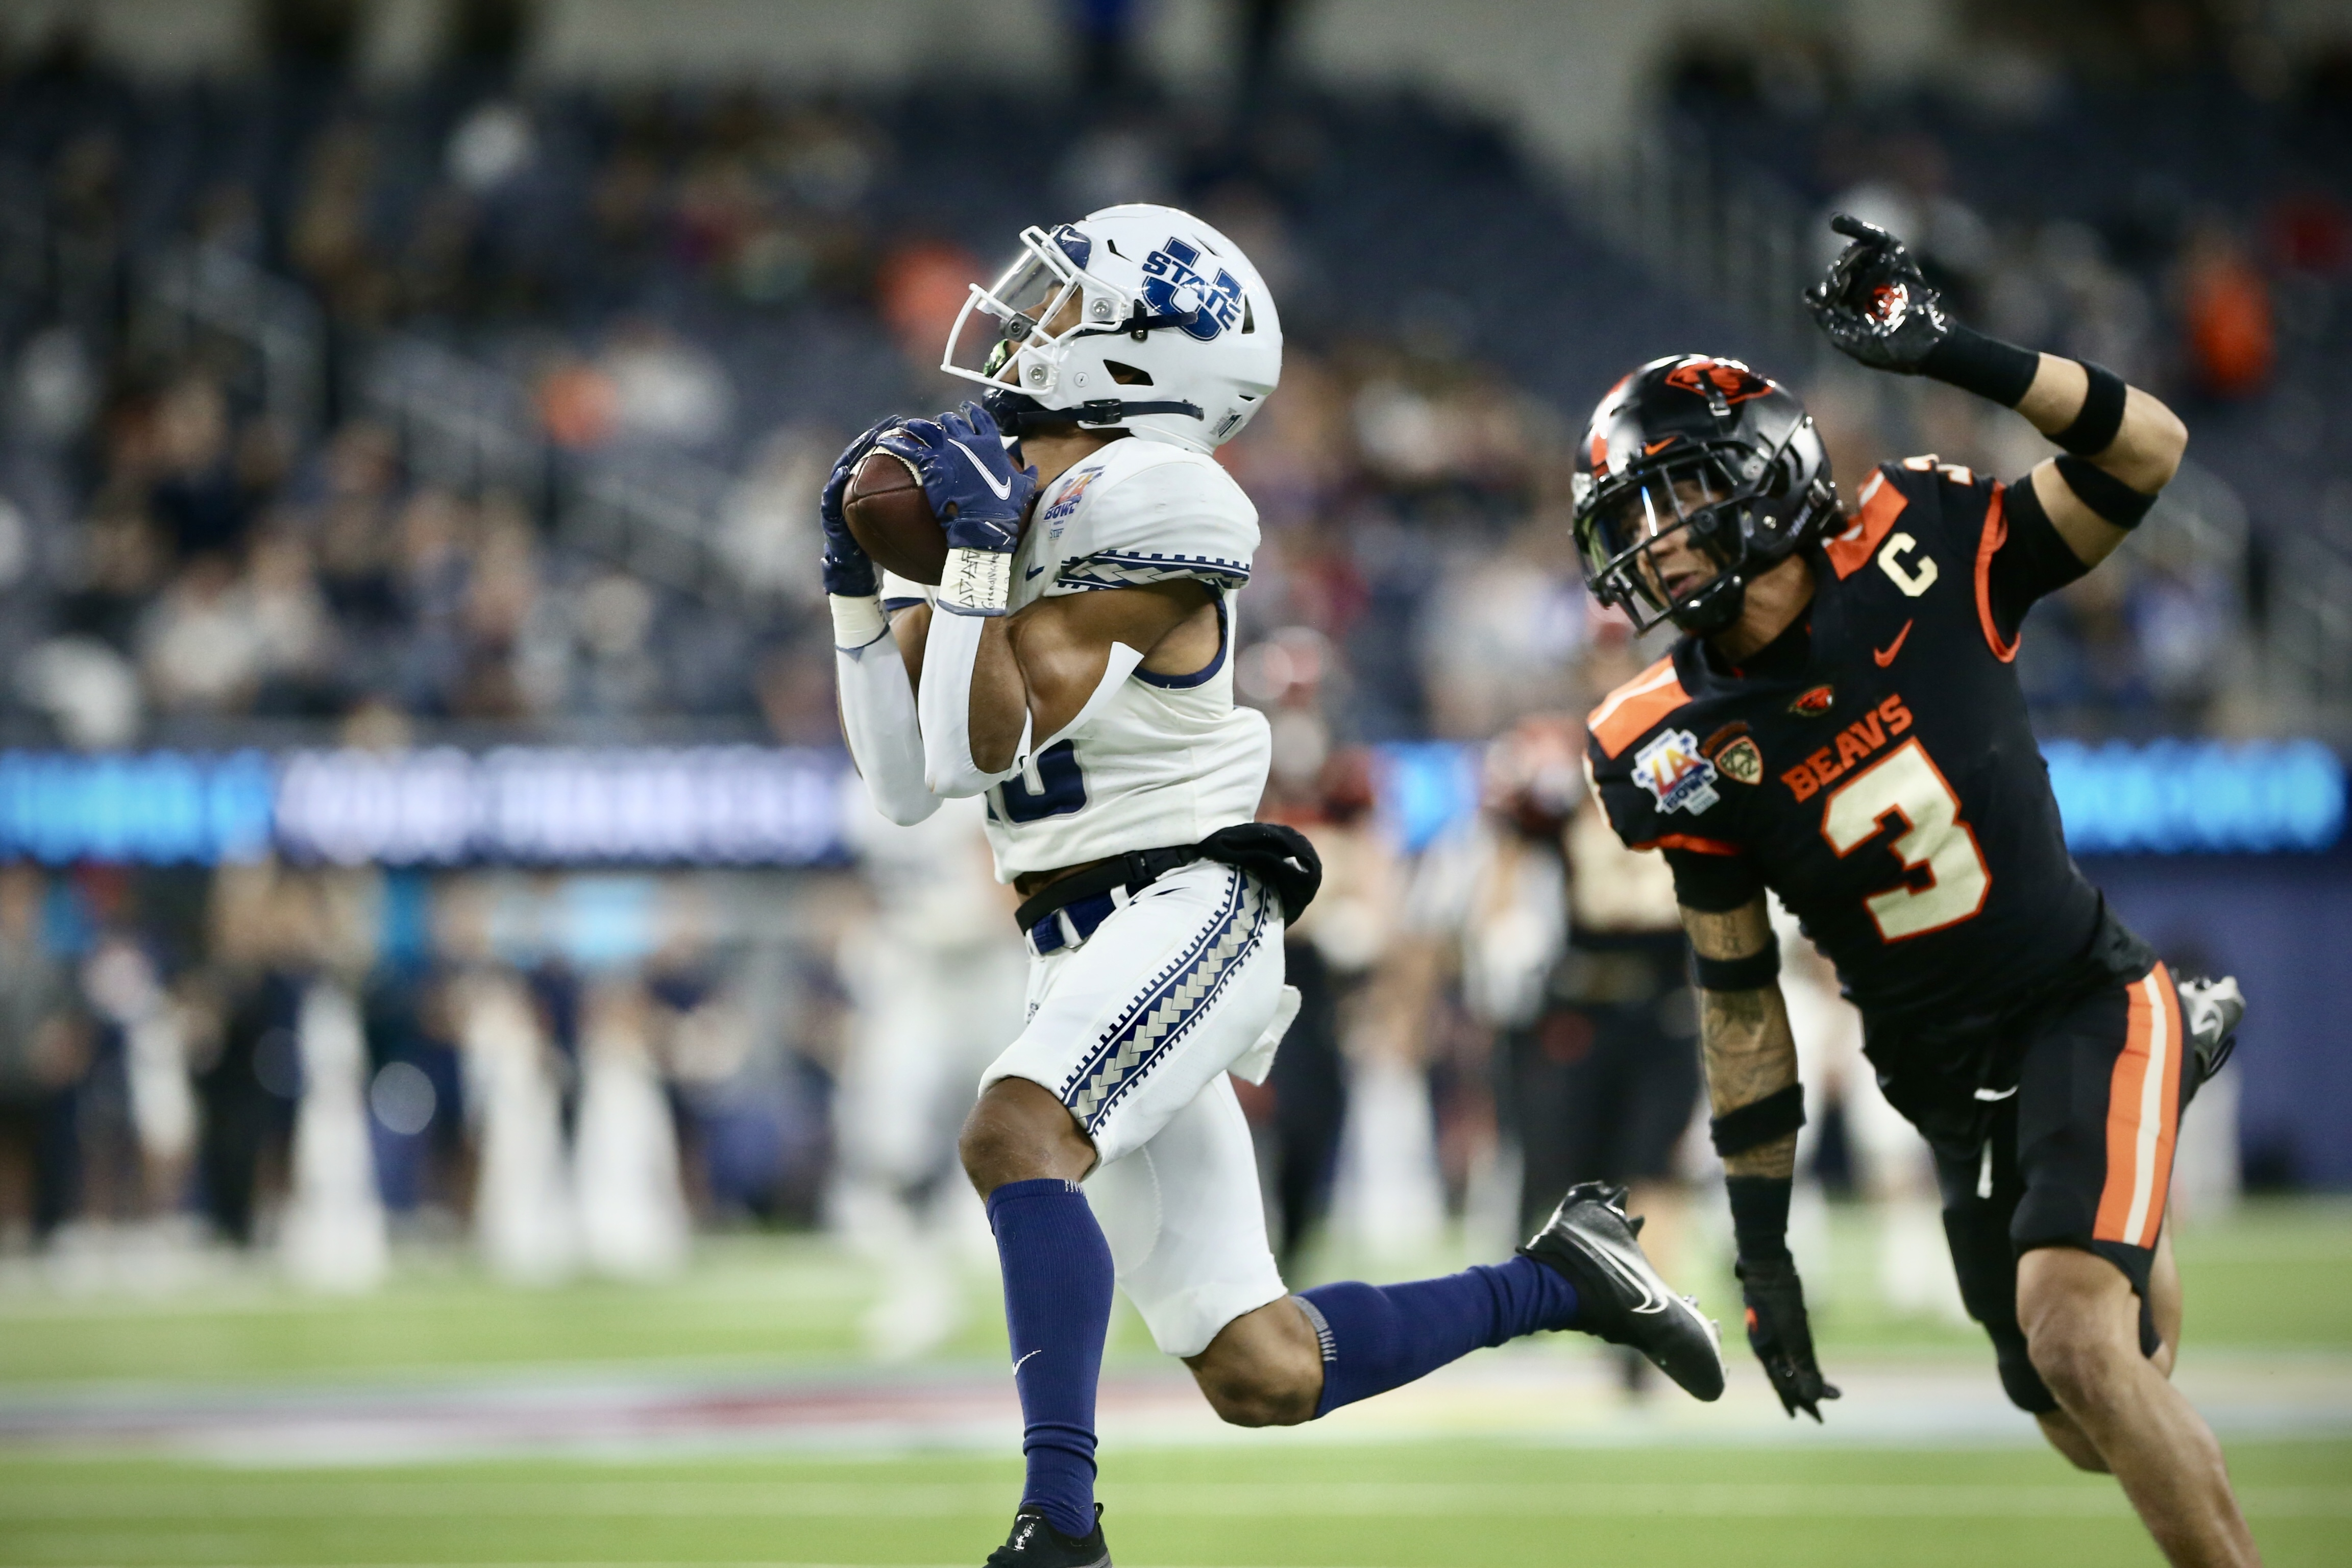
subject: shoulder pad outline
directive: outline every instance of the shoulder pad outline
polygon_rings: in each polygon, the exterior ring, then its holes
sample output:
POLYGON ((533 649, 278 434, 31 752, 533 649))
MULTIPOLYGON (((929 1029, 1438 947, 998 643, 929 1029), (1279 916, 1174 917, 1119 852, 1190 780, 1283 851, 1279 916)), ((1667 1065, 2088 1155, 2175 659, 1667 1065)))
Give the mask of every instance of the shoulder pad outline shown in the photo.
POLYGON ((1671 653, 1612 692, 1587 716, 1587 731, 1604 757, 1613 760, 1692 700, 1681 684, 1671 653))

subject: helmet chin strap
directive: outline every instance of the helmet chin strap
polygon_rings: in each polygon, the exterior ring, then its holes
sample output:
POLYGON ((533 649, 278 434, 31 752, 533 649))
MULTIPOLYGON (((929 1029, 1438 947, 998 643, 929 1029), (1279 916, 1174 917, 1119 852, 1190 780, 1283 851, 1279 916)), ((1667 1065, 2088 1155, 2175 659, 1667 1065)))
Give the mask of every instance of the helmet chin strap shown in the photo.
POLYGON ((1668 612, 1668 617, 1682 630, 1701 637, 1711 637, 1727 630, 1738 622, 1744 607, 1746 583, 1744 574, 1728 568, 1668 612))
POLYGON ((1115 399, 1092 400, 1068 408, 1047 408, 1027 395, 1008 387, 992 387, 982 393, 981 402, 1004 433, 1017 438, 1045 426, 1073 424, 1082 426, 1110 426, 1132 417, 1153 414, 1181 414, 1199 420, 1204 416, 1199 405, 1186 401, 1125 401, 1115 399))

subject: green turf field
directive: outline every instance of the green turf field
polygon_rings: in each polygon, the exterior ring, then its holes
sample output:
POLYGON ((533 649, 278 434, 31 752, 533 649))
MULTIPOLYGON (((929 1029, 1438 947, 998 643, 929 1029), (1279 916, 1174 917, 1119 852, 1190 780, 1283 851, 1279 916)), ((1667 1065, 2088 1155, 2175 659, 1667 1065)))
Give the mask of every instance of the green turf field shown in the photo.
MULTIPOLYGON (((1262 1453, 1181 1450, 1108 1455, 1101 1481, 1114 1547, 1122 1563, 1195 1565, 1554 1563, 1595 1568, 1668 1563, 1990 1565, 2086 1568, 2158 1561, 2114 1488, 2028 1452, 1793 1453, 1680 1448, 1609 1454, 1471 1444, 1292 1449, 1272 1465, 1262 1453)), ((29 1564, 617 1563, 975 1563, 1001 1539, 1018 1468, 1007 1461, 940 1456, 855 1463, 733 1461, 652 1466, 508 1465, 370 1471, 210 1471, 147 1465, 12 1465, 0 1483, 0 1561, 29 1564)), ((2352 1561, 2352 1444, 2242 1447, 2232 1458, 2258 1536, 2276 1566, 2352 1561)))
MULTIPOLYGON (((46 1402, 269 1396, 656 1373, 715 1379, 849 1366, 866 1275, 818 1241, 739 1238, 711 1245, 688 1278, 667 1285, 506 1291, 446 1257, 407 1259, 393 1289, 362 1301, 317 1301, 253 1277, 214 1280, 171 1300, 66 1292, 20 1269, 0 1280, 0 1416, 15 1416, 0 1452, 0 1564, 975 1563, 1002 1536, 1019 1474, 1013 1456, 915 1440, 835 1453, 755 1444, 462 1459, 425 1453, 401 1462, 293 1455, 175 1457, 133 1444, 97 1448, 43 1441, 37 1413, 46 1402)), ((1280 1564, 1623 1563, 2095 1565, 2158 1561, 2114 1489, 2021 1442, 1841 1440, 1829 1429, 1723 1443, 1607 1425, 1568 1444, 1517 1431, 1340 1427, 1151 1447, 1107 1443, 1101 1489, 1122 1563, 1273 1568, 1280 1564)), ((2352 1206, 2256 1205, 2228 1227, 2186 1230, 2179 1240, 2189 1305, 2187 1356, 2312 1369, 2343 1384, 2352 1347, 2352 1206)), ((2258 1535, 2273 1564, 2352 1563, 2352 1436, 2231 1439, 2231 1458, 2258 1535)), ((1882 1320, 1866 1304, 1867 1258, 1858 1226, 1840 1225, 1836 1268, 1820 1288, 1825 1363, 1916 1364, 1970 1378, 1980 1353, 1963 1332, 1882 1320)), ((945 1363, 971 1371, 999 1354, 1002 1332, 982 1316, 945 1363)), ((1114 1367, 1156 1366, 1131 1322, 1122 1325, 1114 1367)))

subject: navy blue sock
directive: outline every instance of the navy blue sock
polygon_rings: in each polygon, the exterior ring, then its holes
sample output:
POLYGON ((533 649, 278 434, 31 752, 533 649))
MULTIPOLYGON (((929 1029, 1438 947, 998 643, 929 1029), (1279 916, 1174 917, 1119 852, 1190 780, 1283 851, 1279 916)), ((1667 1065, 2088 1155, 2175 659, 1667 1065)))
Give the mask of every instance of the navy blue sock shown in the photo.
POLYGON ((1094 1529, 1095 1419, 1097 1391, 1114 1288, 1114 1267, 1107 1243, 1077 1184, 1055 1178, 1008 1183, 995 1189, 985 1204, 1000 1256, 1015 1379, 1024 1421, 1024 1450, 1027 1470, 1022 1506, 1040 1509, 1055 1529, 1079 1538, 1094 1529))
POLYGON ((1516 1257, 1498 1266, 1479 1266, 1454 1275, 1384 1287, 1349 1281, 1320 1286, 1302 1293, 1322 1344, 1325 1383, 1316 1416, 1411 1382, 1481 1347, 1491 1347, 1538 1331, 1570 1328, 1579 1309, 1575 1289, 1561 1275, 1530 1258, 1516 1257))

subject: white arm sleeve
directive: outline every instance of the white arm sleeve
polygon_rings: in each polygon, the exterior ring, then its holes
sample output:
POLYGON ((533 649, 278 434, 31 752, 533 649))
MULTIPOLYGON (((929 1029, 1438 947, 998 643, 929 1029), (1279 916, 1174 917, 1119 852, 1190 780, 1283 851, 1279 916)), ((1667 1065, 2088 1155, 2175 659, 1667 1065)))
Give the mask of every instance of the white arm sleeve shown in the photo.
POLYGON ((891 822, 908 826, 930 817, 941 802, 925 784, 923 747, 914 691, 892 631, 874 600, 835 601, 836 673, 845 731, 851 753, 876 808, 891 822), (841 646, 851 638, 871 632, 859 647, 841 646))
POLYGON ((1028 756, 1031 735, 1027 720, 1011 767, 993 773, 982 771, 972 761, 969 728, 971 689, 982 632, 991 616, 956 613, 942 607, 933 615, 927 639, 919 705, 923 777, 929 792, 947 798, 983 794, 991 785, 1019 772, 1028 756))
POLYGON ((971 760, 968 726, 971 683, 984 617, 941 611, 934 616, 925 654, 925 675, 920 701, 925 776, 929 791, 945 797, 982 794, 997 783, 1022 773, 1043 746, 1079 733, 1100 713, 1143 660, 1144 653, 1118 641, 1109 646, 1105 672, 1085 704, 1069 723, 1040 743, 1028 719, 1012 763, 1000 773, 985 773, 971 760))

